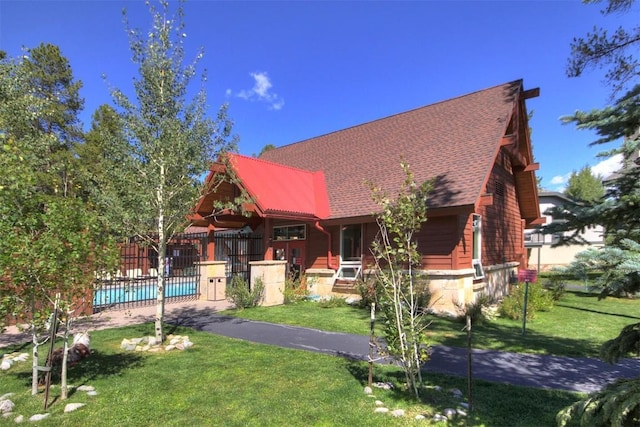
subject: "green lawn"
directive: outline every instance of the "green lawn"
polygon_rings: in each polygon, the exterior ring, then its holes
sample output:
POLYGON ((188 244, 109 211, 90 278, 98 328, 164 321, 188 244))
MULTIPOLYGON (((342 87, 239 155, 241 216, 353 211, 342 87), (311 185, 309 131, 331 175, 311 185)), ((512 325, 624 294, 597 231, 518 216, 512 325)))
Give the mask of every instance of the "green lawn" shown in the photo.
MULTIPOLYGON (((153 334, 153 324, 92 332, 92 356, 70 370, 70 384, 94 386, 99 394, 93 397, 79 391, 73 393, 68 402, 82 402, 88 405, 74 412, 63 414, 64 403, 58 399, 59 389, 53 391, 54 402, 49 411, 52 416, 36 424, 42 426, 220 426, 395 426, 431 425, 424 421, 419 422, 412 420, 416 414, 432 414, 457 405, 449 390, 456 387, 466 393, 466 381, 462 379, 430 374, 426 379, 428 386, 443 386, 443 392, 432 389, 424 393, 422 402, 407 400, 406 395, 395 391, 375 390, 375 396, 391 409, 402 408, 408 412, 406 418, 395 418, 387 414, 374 414, 375 399, 364 396, 363 388, 367 381, 367 364, 309 352, 292 350, 235 340, 182 328, 170 332, 189 335, 195 346, 183 352, 153 353, 124 352, 119 346, 121 339, 153 334)), ((522 388, 478 381, 474 384, 475 410, 467 419, 468 425, 487 426, 532 426, 553 425, 555 412, 576 400, 578 395, 564 392, 522 388)), ((30 396, 30 362, 16 364, 9 371, 0 371, 0 395, 10 392, 16 393, 10 398, 16 403, 15 414, 29 415, 42 412, 43 395, 30 396)), ((396 369, 389 367, 375 367, 375 381, 390 381, 398 385, 403 375, 396 369)), ((463 418, 447 425, 466 425, 463 418)), ((30 351, 27 346, 8 349, 30 351)))
MULTIPOLYGON (((640 322, 640 300, 611 298, 599 301, 596 295, 579 292, 567 292, 551 312, 539 312, 534 319, 527 322, 525 336, 522 335, 522 322, 503 318, 498 319, 473 327, 473 345, 477 348, 502 350, 507 351, 575 356, 587 356, 596 357, 600 346, 603 342, 616 336, 624 325, 640 322)), ((315 302, 306 301, 295 304, 270 307, 261 307, 243 310, 228 310, 225 314, 256 320, 310 327, 324 330, 369 335, 369 310, 349 306, 330 308, 324 308, 315 302)), ((463 329, 463 324, 451 319, 432 316, 432 323, 428 332, 432 345, 466 346, 466 333, 463 329)))

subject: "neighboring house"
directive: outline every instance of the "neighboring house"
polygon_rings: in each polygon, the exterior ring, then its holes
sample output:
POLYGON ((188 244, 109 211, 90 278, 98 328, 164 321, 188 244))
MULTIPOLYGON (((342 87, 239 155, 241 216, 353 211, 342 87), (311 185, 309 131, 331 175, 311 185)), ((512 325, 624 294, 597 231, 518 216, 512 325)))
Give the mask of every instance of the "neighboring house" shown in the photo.
MULTIPOLYGON (((559 241, 559 235, 544 234, 539 230, 527 230, 525 233, 525 245, 528 249, 528 260, 530 266, 540 271, 547 271, 557 267, 562 267, 567 265, 573 261, 576 254, 590 247, 604 247, 604 228, 601 226, 593 226, 581 231, 577 237, 584 240, 584 244, 577 244, 565 245, 554 247, 553 245, 559 241)), ((540 210, 545 218, 545 222, 541 225, 554 223, 554 218, 546 212, 555 207, 560 207, 576 202, 569 197, 560 192, 539 191, 540 210)), ((565 232, 566 236, 572 232, 565 232)))
POLYGON ((268 151, 258 159, 234 154, 228 156, 228 163, 214 164, 207 180, 231 167, 236 177, 235 184, 226 183, 201 199, 196 208, 194 223, 211 229, 249 227, 264 237, 264 260, 285 259, 292 270, 305 274, 315 293, 328 294, 347 288, 353 291, 356 280, 365 276, 374 262, 369 248, 378 231, 373 214, 378 208, 372 199, 369 183, 374 183, 390 195, 397 194, 405 177, 400 164, 403 158, 419 182, 431 179, 436 184, 428 202, 428 220, 417 238, 419 251, 422 255, 422 271, 428 274, 435 309, 452 309, 454 303, 469 303, 482 291, 498 298, 506 292, 518 269, 527 267, 527 256, 524 244, 524 230, 541 223, 535 173, 539 166, 533 162, 525 100, 539 95, 539 89, 524 90, 522 81, 518 80, 268 151), (213 201, 229 200, 246 190, 255 203, 244 205, 251 214, 247 217, 232 211, 211 216, 213 201))

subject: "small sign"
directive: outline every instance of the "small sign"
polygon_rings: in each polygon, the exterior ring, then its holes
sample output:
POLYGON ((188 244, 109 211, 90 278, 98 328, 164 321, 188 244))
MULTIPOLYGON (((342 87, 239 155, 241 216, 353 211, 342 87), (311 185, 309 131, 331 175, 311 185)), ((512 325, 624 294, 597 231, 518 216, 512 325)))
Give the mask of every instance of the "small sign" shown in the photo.
POLYGON ((532 283, 537 281, 537 270, 533 269, 529 269, 525 270, 519 270, 518 273, 518 281, 521 282, 525 282, 532 283))

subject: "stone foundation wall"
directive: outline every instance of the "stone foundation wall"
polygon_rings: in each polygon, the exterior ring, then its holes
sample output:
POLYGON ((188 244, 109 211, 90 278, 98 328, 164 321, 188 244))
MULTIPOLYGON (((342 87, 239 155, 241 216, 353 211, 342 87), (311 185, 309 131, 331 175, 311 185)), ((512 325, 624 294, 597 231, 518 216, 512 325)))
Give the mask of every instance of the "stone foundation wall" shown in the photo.
POLYGON ((280 305, 284 303, 285 276, 286 274, 286 261, 270 260, 266 261, 258 261, 250 262, 251 269, 250 286, 253 290, 257 280, 262 280, 264 287, 264 295, 260 305, 267 306, 280 305))
POLYGON ((334 280, 335 271, 331 269, 308 269, 305 271, 306 283, 307 289, 310 295, 329 296, 331 295, 335 279, 334 280))

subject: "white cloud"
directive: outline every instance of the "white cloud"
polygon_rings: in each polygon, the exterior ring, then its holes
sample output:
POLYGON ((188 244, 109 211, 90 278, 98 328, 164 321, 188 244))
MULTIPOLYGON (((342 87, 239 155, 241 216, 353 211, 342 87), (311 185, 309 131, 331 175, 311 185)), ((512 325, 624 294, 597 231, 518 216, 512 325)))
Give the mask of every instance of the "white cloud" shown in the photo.
MULTIPOLYGON (((250 74, 254 81, 252 89, 242 90, 234 95, 245 100, 263 102, 268 103, 271 109, 276 110, 282 109, 284 105, 284 100, 275 93, 271 91, 273 85, 267 73, 265 72, 255 72, 250 74)), ((228 88, 227 95, 231 95, 232 91, 228 88)))
MULTIPOLYGON (((615 155, 598 163, 590 168, 593 175, 599 175, 605 179, 620 168, 622 164, 622 155, 615 155)), ((562 175, 555 175, 549 182, 549 189, 554 191, 563 192, 566 188, 570 177, 573 172, 562 175)))
POLYGON ((556 175, 549 181, 549 185, 544 187, 551 191, 562 192, 565 190, 568 182, 568 180, 571 174, 569 173, 563 175, 556 175))
POLYGON ((565 174, 567 175, 559 175, 555 176, 551 179, 550 184, 555 185, 560 185, 565 184, 567 183, 570 176, 570 174, 565 174))
POLYGON ((620 169, 622 165, 622 156, 620 153, 598 163, 591 168, 593 174, 603 176, 601 177, 606 178, 614 172, 620 169))

